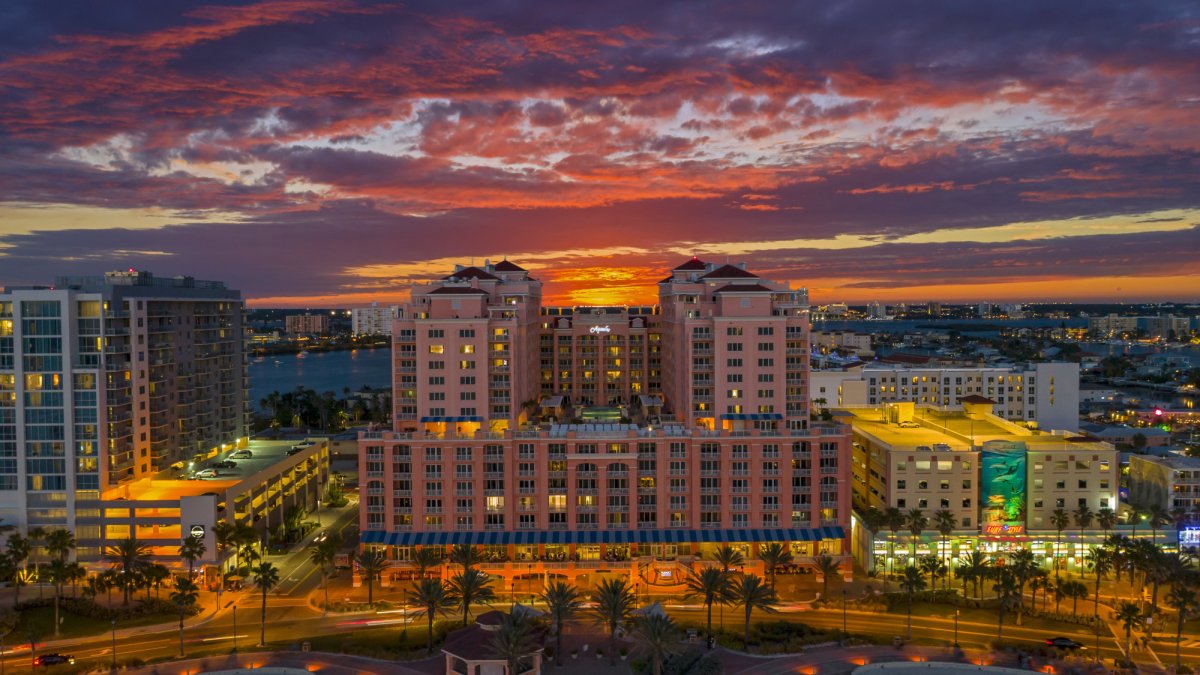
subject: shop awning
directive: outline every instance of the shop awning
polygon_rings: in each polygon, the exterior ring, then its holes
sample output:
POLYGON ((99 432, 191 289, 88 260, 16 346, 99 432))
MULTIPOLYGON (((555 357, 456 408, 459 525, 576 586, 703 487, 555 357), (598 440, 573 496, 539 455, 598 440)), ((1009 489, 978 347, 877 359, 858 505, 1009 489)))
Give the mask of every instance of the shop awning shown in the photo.
POLYGON ((738 543, 755 542, 812 542, 830 539, 845 539, 844 529, 838 525, 813 528, 707 529, 605 530, 457 531, 453 532, 399 532, 365 531, 360 538, 362 543, 398 546, 445 546, 465 544, 479 546, 503 545, 622 544, 738 543))

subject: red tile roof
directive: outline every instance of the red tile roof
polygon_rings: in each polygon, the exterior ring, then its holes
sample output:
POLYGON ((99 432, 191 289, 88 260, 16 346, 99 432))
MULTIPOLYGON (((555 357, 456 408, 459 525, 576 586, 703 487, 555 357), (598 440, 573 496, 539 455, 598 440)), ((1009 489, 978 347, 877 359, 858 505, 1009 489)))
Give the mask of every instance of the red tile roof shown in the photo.
POLYGON ((474 279, 495 280, 499 278, 477 267, 468 267, 443 277, 444 280, 455 279, 474 279))
POLYGON ((662 284, 669 283, 673 281, 673 277, 670 276, 657 283, 662 284))
POLYGON ((763 292, 774 293, 776 291, 761 284, 728 284, 714 291, 714 293, 733 292, 763 292))
POLYGON ((460 286, 442 286, 430 291, 429 294, 445 294, 447 295, 454 294, 462 295, 467 294, 478 294, 487 295, 487 291, 476 288, 460 286))
POLYGON ((706 269, 707 265, 702 261, 700 261, 697 257, 693 256, 691 259, 674 268, 674 271, 698 271, 706 269))
POLYGON ((502 272, 521 272, 526 270, 505 259, 494 265, 494 270, 502 272))
POLYGON ((702 276, 701 279, 717 279, 740 278, 758 278, 756 275, 733 265, 726 264, 702 276))

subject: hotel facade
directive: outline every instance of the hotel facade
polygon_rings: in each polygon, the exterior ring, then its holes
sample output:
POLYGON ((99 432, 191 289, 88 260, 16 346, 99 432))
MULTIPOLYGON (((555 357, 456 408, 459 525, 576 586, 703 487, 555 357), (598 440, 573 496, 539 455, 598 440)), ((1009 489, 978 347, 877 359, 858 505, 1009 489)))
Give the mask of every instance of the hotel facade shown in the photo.
POLYGON ((762 542, 788 544, 799 565, 811 564, 815 555, 832 555, 849 574, 850 475, 848 426, 810 421, 808 398, 808 307, 795 290, 761 279, 740 266, 708 264, 692 258, 659 283, 658 307, 542 307, 540 283, 511 261, 460 268, 440 281, 416 288, 393 326, 395 409, 393 429, 360 435, 361 542, 384 549, 401 570, 417 546, 483 545, 489 571, 507 578, 552 573, 583 581, 601 571, 628 574, 638 583, 671 586, 713 549, 728 544, 746 553, 749 569, 763 570, 756 554, 762 542))

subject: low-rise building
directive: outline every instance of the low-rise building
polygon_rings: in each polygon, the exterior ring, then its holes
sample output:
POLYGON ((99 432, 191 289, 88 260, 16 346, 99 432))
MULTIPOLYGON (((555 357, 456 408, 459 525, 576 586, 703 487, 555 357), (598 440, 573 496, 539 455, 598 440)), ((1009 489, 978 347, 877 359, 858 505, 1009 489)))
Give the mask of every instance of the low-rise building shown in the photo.
POLYGON ((1004 419, 1031 422, 1044 429, 1078 430, 1079 400, 1079 365, 1067 362, 1051 362, 1017 366, 974 366, 944 367, 899 363, 876 363, 839 370, 812 371, 810 394, 812 401, 823 397, 831 407, 855 407, 881 405, 896 402, 910 402, 920 406, 957 408, 965 397, 974 395, 987 397, 995 402, 996 414, 1004 419))
POLYGON ((1181 510, 1189 514, 1200 510, 1200 458, 1177 455, 1160 456, 1140 455, 1130 455, 1129 460, 1128 482, 1131 502, 1146 508, 1156 505, 1168 511, 1181 510))
POLYGON ((1000 552, 1018 543, 1075 565, 1088 546, 1099 543, 1100 533, 1080 537, 1077 528, 1056 549, 1057 533, 1053 515, 1060 509, 1071 515, 1085 506, 1093 515, 1104 509, 1117 510, 1119 457, 1112 445, 1076 436, 1028 429, 994 416, 988 399, 972 397, 964 401, 964 410, 943 410, 903 403, 838 411, 853 428, 852 484, 857 511, 898 509, 903 515, 918 511, 930 520, 921 535, 893 540, 885 527, 871 539, 858 522, 855 529, 854 553, 866 567, 894 555, 894 564, 934 552, 955 559, 967 551, 1000 552), (952 515, 952 535, 943 538, 937 528, 936 513, 944 511, 952 515))

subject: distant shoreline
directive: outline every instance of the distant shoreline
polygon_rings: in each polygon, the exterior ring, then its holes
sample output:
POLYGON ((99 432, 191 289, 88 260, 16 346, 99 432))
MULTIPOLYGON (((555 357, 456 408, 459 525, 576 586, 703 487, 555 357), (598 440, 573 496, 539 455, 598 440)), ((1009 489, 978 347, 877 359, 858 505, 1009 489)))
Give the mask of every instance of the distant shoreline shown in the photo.
POLYGON ((390 349, 390 343, 382 343, 356 344, 338 344, 305 346, 293 344, 252 347, 249 351, 250 356, 259 357, 285 355, 293 355, 303 352, 315 353, 320 352, 352 351, 359 349, 390 349))

